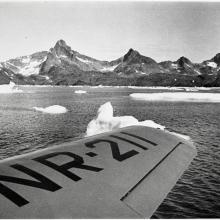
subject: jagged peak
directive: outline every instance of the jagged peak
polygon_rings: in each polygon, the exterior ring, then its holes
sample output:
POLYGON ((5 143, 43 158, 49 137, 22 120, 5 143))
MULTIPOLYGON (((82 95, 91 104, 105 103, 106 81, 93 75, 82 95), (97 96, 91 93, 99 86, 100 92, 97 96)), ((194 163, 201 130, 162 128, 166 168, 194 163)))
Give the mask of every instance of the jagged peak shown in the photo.
POLYGON ((215 55, 215 57, 219 57, 220 55, 220 53, 218 53, 215 55))
POLYGON ((134 52, 132 51, 136 51, 132 48, 130 48, 128 52, 129 53, 134 52))
POLYGON ((57 41, 55 47, 56 45, 63 46, 67 46, 66 42, 62 39, 61 39, 57 41))
POLYGON ((65 41, 61 39, 57 41, 54 47, 55 50, 60 50, 58 49, 62 48, 69 51, 71 50, 71 47, 67 45, 65 41))
POLYGON ((182 64, 186 63, 189 64, 192 62, 187 58, 185 56, 181 56, 177 61, 177 63, 182 64))
POLYGON ((137 55, 140 55, 138 51, 137 51, 132 48, 130 48, 128 52, 124 55, 124 57, 123 61, 125 61, 130 57, 132 56, 133 57, 137 55))
POLYGON ((217 53, 211 60, 218 64, 220 64, 220 53, 217 53))

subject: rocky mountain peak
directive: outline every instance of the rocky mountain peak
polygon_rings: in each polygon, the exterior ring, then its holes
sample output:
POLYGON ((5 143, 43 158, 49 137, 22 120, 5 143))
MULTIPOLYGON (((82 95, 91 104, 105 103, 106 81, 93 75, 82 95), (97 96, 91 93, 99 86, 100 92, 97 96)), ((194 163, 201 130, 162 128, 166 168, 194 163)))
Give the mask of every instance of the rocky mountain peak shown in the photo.
POLYGON ((69 47, 64 40, 61 39, 57 41, 54 47, 54 48, 65 47, 63 48, 69 47))
POLYGON ((129 50, 124 56, 123 62, 125 62, 132 59, 137 56, 140 55, 139 52, 131 48, 129 50))
POLYGON ((67 46, 66 42, 62 39, 61 39, 57 41, 56 45, 62 46, 66 47, 64 46, 67 46))
POLYGON ((177 64, 181 67, 183 67, 185 63, 186 64, 191 64, 191 61, 187 58, 183 56, 181 57, 177 60, 177 64))
POLYGON ((220 65, 220 53, 219 53, 215 55, 211 60, 215 62, 216 64, 220 65))
POLYGON ((57 41, 54 47, 54 48, 51 49, 51 52, 54 53, 59 56, 61 55, 65 56, 69 56, 70 55, 72 50, 71 51, 71 47, 67 45, 65 41, 61 39, 62 40, 57 41))

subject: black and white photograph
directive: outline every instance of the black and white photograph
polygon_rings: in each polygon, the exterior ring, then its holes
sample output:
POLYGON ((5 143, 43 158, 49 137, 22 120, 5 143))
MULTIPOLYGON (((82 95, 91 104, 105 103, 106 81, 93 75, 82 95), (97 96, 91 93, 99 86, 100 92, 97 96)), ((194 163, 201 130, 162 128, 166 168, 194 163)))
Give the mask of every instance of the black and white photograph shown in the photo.
POLYGON ((220 219, 220 1, 188 1, 82 0, 53 0, 38 0, 32 1, 0 0, 0 219, 190 219, 211 218, 220 219))

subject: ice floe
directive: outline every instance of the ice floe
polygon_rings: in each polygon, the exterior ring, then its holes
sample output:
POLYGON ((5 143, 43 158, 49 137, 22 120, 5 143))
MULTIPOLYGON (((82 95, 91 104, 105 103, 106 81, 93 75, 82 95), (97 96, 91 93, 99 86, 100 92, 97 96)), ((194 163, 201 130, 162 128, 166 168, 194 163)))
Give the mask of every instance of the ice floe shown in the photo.
POLYGON ((159 129, 164 130, 167 132, 172 133, 172 134, 190 141, 190 137, 188 136, 173 132, 168 132, 170 131, 165 130, 165 126, 158 124, 151 120, 140 121, 140 123, 135 117, 131 116, 122 116, 114 117, 113 114, 113 108, 110 102, 104 103, 106 104, 101 105, 97 112, 97 116, 91 121, 89 123, 87 127, 86 134, 86 136, 90 136, 114 130, 120 128, 135 125, 140 125, 159 129))
POLYGON ((134 99, 148 101, 158 101, 181 102, 203 102, 207 103, 211 102, 218 103, 220 102, 220 93, 209 93, 191 92, 164 92, 160 93, 134 93, 130 94, 130 97, 134 99))
POLYGON ((7 84, 0 85, 0 94, 17 93, 21 93, 23 92, 22 90, 17 88, 14 82, 10 81, 10 82, 11 83, 7 84))
POLYGON ((62 114, 67 112, 68 111, 65 107, 58 105, 53 105, 45 108, 39 107, 33 107, 33 109, 35 109, 37 111, 44 112, 42 113, 57 114, 62 114))
POLYGON ((135 89, 143 89, 158 90, 175 90, 177 91, 185 89, 182 87, 171 87, 157 86, 145 86, 141 87, 137 86, 128 86, 128 88, 135 89))
POLYGON ((84 94, 88 92, 84 90, 75 90, 74 93, 80 94, 84 94))
POLYGON ((185 89, 184 87, 185 91, 195 92, 199 91, 199 89, 192 87, 185 87, 185 89))

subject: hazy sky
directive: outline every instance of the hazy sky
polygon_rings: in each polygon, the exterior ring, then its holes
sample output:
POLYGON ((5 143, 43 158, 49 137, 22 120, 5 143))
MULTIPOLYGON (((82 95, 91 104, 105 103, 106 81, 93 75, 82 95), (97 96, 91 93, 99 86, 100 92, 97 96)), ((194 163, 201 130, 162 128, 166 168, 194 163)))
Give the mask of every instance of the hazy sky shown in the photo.
POLYGON ((26 55, 53 47, 57 40, 64 39, 71 48, 83 54, 102 60, 113 60, 125 54, 129 48, 133 48, 139 51, 143 55, 151 57, 157 61, 168 60, 175 60, 184 55, 195 62, 211 58, 216 54, 220 52, 220 3, 202 2, 134 2, 127 2, 4 2, 0 2, 0 61, 19 56, 26 55))

